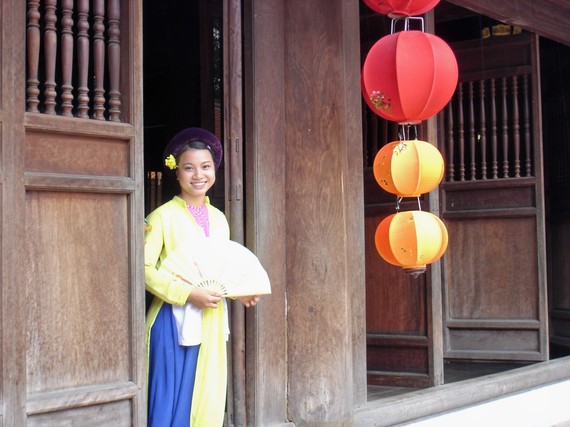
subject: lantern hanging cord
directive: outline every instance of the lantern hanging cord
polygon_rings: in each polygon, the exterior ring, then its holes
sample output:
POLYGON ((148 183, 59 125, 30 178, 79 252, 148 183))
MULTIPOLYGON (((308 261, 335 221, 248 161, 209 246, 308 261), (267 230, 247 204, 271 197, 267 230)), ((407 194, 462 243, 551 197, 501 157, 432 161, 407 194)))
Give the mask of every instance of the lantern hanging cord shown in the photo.
POLYGON ((413 140, 411 139, 417 140, 418 138, 418 126, 415 124, 401 124, 399 127, 398 136, 400 141, 409 140, 413 140), (411 129, 413 129, 413 133, 414 135, 412 139, 411 137, 411 129))
POLYGON ((422 211, 421 206, 420 196, 417 196, 418 208, 419 211, 422 211))

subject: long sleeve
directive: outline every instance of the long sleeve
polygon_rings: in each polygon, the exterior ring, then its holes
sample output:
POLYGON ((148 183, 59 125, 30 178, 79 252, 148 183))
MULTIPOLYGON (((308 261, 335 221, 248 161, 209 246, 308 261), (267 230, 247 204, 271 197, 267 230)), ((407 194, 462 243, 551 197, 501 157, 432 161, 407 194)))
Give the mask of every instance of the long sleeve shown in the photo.
MULTIPOLYGON (((147 290, 165 302, 177 305, 184 305, 192 288, 184 282, 172 278, 172 276, 159 273, 160 263, 182 242, 198 241, 205 237, 203 231, 188 211, 183 200, 176 196, 170 201, 155 210, 147 218, 148 230, 145 234, 145 281, 147 290)), ((223 213, 207 202, 210 225, 210 233, 212 237, 224 238, 229 239, 229 226, 223 213)))
POLYGON ((177 305, 184 305, 186 302, 191 290, 190 286, 173 278, 173 276, 160 274, 157 269, 164 255, 164 239, 162 223, 162 215, 151 215, 147 219, 150 229, 145 235, 145 281, 147 290, 164 301, 177 305))

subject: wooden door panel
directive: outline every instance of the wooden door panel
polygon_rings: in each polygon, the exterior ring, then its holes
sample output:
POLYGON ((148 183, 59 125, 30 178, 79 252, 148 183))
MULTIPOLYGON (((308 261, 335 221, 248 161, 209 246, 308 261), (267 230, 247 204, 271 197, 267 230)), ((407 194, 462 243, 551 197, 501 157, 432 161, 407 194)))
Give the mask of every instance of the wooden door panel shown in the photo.
POLYGON ((134 322, 142 320, 144 309, 143 286, 135 282, 134 268, 141 263, 136 257, 135 238, 143 229, 131 219, 138 217, 135 193, 137 186, 130 167, 134 134, 132 126, 121 124, 86 124, 87 135, 76 133, 74 119, 30 115, 27 119, 25 189, 25 231, 27 238, 22 241, 22 281, 26 294, 26 378, 27 414, 30 425, 46 425, 50 423, 73 423, 81 416, 91 417, 93 425, 130 425, 144 407, 140 407, 140 343, 133 345, 138 327, 134 322))
POLYGON ((366 293, 368 300, 366 321, 368 333, 380 333, 390 331, 400 334, 420 334, 425 335, 426 331, 425 318, 425 296, 424 275, 415 279, 408 275, 399 267, 389 264, 381 258, 375 247, 374 236, 378 225, 386 215, 372 215, 365 218, 366 275, 366 293))
POLYGON ((23 271, 28 294, 27 339, 26 357, 27 361, 27 389, 29 394, 57 391, 97 384, 129 382, 131 368, 129 350, 129 301, 129 250, 126 217, 129 203, 125 195, 39 191, 28 191, 26 197, 26 234, 34 237, 26 239, 26 267, 23 271))
POLYGON ((548 358, 546 303, 546 263, 541 151, 539 84, 538 80, 536 38, 528 33, 516 36, 480 41, 461 42, 453 45, 460 71, 458 88, 440 122, 447 168, 446 180, 441 186, 441 214, 449 232, 449 246, 443 258, 444 330, 444 356, 449 359, 537 361, 548 358))
POLYGON ((85 427, 98 427, 102 426, 125 427, 133 426, 132 419, 132 409, 129 401, 120 401, 102 405, 96 405, 85 407, 79 407, 65 410, 55 413, 48 413, 30 414, 27 421, 27 427, 48 427, 56 425, 64 426, 67 425, 73 426, 74 425, 85 427))
MULTIPOLYGON (((432 383, 433 373, 430 372, 430 340, 428 330, 426 280, 427 275, 423 274, 416 278, 406 274, 402 268, 390 264, 383 260, 376 249, 374 238, 378 224, 388 215, 394 213, 395 197, 381 190, 373 178, 370 170, 365 170, 365 191, 367 206, 365 221, 366 287, 367 370, 368 384, 413 387, 427 387, 432 383)), ((407 201, 402 206, 408 209, 407 201)))
POLYGON ((568 159, 570 158, 570 123, 568 119, 568 94, 570 90, 570 80, 566 77, 570 72, 570 46, 557 44, 541 39, 541 74, 544 124, 543 129, 545 160, 545 169, 547 220, 548 278, 550 326, 550 347, 553 357, 570 355, 570 265, 568 261, 570 245, 570 171, 568 159))
POLYGON ((453 321, 465 319, 475 320, 485 320, 536 319, 538 314, 537 265, 535 244, 536 238, 536 226, 534 218, 493 218, 489 219, 449 220, 446 223, 449 235, 449 250, 446 254, 445 263, 445 279, 448 284, 447 291, 448 318, 453 321))
POLYGON ((2 348, 1 424, 22 426, 73 425, 113 426, 143 425, 146 414, 144 330, 143 225, 144 217, 142 123, 142 67, 141 6, 138 2, 50 2, 6 0, 0 8, 1 65, 0 130, 2 138, 0 161, 1 230, 2 348))
POLYGON ((552 218, 549 222, 549 263, 550 269, 549 273, 550 327, 550 342, 557 350, 561 349, 566 354, 570 348, 570 286, 568 278, 570 277, 570 263, 568 263, 568 255, 570 252, 570 221, 567 213, 561 216, 558 210, 559 216, 552 218))

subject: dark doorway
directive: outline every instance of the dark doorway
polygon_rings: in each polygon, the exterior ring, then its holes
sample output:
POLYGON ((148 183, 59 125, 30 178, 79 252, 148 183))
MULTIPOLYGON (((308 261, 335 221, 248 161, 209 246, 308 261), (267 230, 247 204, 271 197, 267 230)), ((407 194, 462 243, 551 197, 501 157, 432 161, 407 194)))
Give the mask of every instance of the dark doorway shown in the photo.
MULTIPOLYGON (((171 198, 177 190, 177 184, 165 178, 163 165, 162 152, 170 138, 182 129, 189 127, 202 127, 214 133, 222 140, 223 107, 222 102, 222 5, 220 0, 181 1, 171 0, 154 1, 144 0, 143 5, 143 67, 145 170, 145 214, 171 198)), ((212 204, 223 210, 224 206, 224 175, 222 162, 215 185, 209 194, 212 204)))

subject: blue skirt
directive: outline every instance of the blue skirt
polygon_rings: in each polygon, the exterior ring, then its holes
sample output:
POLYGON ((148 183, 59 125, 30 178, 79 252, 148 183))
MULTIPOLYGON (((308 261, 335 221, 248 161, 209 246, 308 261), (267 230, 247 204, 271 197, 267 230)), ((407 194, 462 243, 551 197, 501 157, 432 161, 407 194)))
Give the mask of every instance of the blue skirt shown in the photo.
POLYGON ((149 354, 148 401, 148 427, 190 427, 190 417, 197 362, 200 345, 192 346, 179 346, 178 340, 177 326, 173 317, 171 305, 164 302, 151 329, 149 354))

